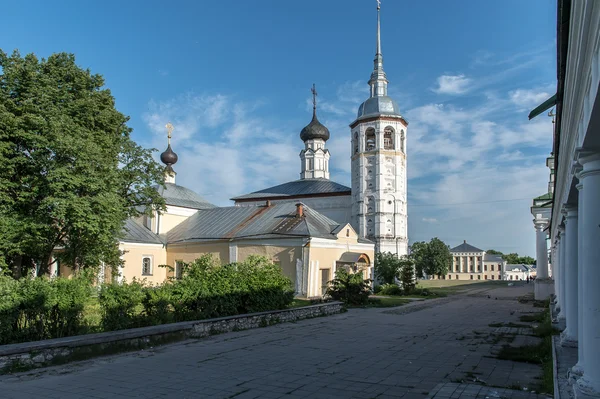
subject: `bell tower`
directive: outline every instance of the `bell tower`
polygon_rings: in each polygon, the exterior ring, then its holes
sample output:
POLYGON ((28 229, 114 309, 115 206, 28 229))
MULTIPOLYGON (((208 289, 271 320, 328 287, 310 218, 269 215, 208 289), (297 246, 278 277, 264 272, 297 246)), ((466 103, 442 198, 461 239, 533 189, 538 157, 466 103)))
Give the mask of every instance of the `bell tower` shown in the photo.
POLYGON ((376 52, 373 71, 368 82, 370 86, 370 97, 359 106, 356 120, 350 124, 351 137, 352 224, 360 236, 375 242, 375 250, 379 252, 391 252, 402 256, 408 253, 407 214, 407 183, 406 136, 408 123, 400 113, 397 103, 387 95, 388 80, 383 69, 383 57, 381 51, 380 26, 380 2, 377 0, 377 25, 376 52))

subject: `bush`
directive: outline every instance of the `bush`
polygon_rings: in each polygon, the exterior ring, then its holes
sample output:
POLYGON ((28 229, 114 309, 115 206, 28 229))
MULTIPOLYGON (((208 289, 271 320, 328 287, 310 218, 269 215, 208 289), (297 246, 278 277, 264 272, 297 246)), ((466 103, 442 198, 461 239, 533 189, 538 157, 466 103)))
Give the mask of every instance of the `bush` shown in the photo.
POLYGON ((328 295, 333 299, 342 301, 349 305, 364 305, 368 303, 371 292, 370 284, 372 280, 364 279, 361 273, 355 273, 353 274, 344 269, 338 269, 335 274, 335 279, 331 281, 326 293, 328 295))
POLYGON ((391 296, 398 295, 402 295, 403 293, 402 288, 396 284, 385 284, 381 286, 379 293, 382 295, 393 295, 391 296))
POLYGON ((103 285, 99 293, 98 299, 102 310, 102 326, 105 331, 117 330, 138 327, 144 324, 140 315, 140 308, 144 294, 144 285, 135 279, 130 283, 124 282, 120 284, 107 284, 103 285))
POLYGON ((83 321, 83 313, 84 307, 90 295, 90 282, 87 278, 77 277, 70 279, 58 278, 51 280, 46 278, 26 279, 15 280, 9 277, 0 277, 0 344, 12 343, 63 337, 82 333, 86 330, 83 321))

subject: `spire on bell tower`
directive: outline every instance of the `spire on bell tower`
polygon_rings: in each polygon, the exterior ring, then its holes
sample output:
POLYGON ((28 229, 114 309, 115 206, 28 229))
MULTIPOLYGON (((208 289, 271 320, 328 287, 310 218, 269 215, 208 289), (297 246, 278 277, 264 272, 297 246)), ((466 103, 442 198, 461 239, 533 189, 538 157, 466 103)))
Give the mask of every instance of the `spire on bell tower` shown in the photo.
POLYGON ((380 17, 380 0, 377 0, 377 32, 376 53, 374 61, 374 69, 369 80, 369 84, 371 87, 370 97, 387 96, 387 86, 388 82, 383 67, 383 58, 381 50, 380 17))

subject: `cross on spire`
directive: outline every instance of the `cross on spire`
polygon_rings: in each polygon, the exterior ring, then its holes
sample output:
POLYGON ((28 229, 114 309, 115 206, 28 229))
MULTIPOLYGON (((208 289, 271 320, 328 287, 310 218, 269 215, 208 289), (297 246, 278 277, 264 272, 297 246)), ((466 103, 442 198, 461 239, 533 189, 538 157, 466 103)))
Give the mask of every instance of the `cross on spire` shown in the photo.
POLYGON ((168 132, 168 144, 170 144, 170 140, 172 136, 172 132, 174 129, 174 127, 169 121, 165 126, 168 132))
POLYGON ((311 92, 313 96, 313 110, 316 110, 317 99, 316 98, 318 94, 315 87, 315 86, 314 82, 313 85, 311 89, 311 92))

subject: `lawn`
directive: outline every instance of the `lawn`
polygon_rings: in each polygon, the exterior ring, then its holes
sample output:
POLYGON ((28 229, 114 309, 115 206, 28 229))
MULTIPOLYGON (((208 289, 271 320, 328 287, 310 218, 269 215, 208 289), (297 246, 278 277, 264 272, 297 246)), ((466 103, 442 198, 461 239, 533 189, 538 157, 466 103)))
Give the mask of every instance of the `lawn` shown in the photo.
POLYGON ((438 297, 456 294, 475 289, 487 288, 491 288, 499 286, 506 286, 509 281, 500 281, 458 280, 417 280, 417 288, 424 289, 438 297))

